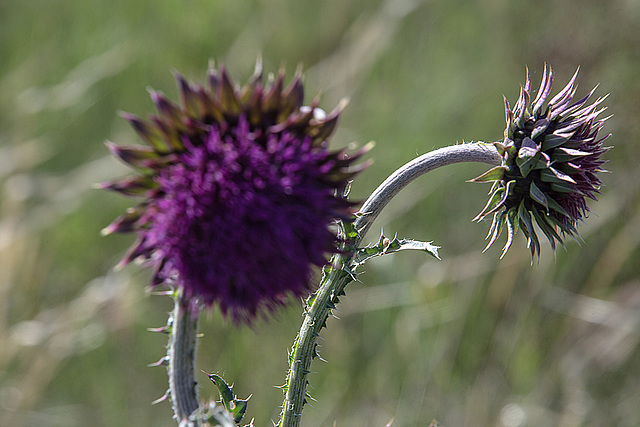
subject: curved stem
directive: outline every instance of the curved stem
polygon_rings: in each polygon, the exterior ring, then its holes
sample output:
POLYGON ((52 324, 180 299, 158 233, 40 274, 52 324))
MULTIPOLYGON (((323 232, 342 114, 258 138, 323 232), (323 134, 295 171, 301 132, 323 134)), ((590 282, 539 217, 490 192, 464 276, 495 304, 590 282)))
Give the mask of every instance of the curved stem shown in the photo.
MULTIPOLYGON (((326 326, 326 320, 338 301, 339 296, 343 295, 344 287, 353 279, 352 264, 352 255, 342 254, 333 256, 330 270, 324 277, 315 295, 310 298, 303 323, 294 343, 290 360, 290 367, 285 388, 285 397, 279 427, 299 427, 302 410, 305 402, 309 370, 312 361, 316 356, 317 339, 322 328, 326 326)), ((462 162, 476 162, 499 165, 502 159, 493 146, 482 143, 470 143, 446 147, 425 154, 404 165, 387 178, 364 203, 361 210, 362 215, 355 220, 354 225, 358 233, 352 244, 357 247, 368 230, 381 211, 399 191, 419 176, 439 167, 462 162)))
POLYGON ((170 393, 175 416, 180 426, 194 426, 198 423, 189 420, 190 415, 199 407, 195 376, 195 362, 197 339, 197 330, 199 310, 194 304, 184 297, 182 289, 179 289, 175 301, 174 310, 172 314, 171 335, 168 352, 169 364, 168 368, 170 393))
POLYGON ((455 145, 442 148, 429 152, 405 164, 388 177, 367 199, 360 210, 362 216, 358 217, 354 223, 360 239, 364 236, 376 218, 393 197, 403 188, 418 177, 430 171, 440 167, 452 164, 466 162, 475 162, 496 165, 501 165, 502 158, 493 146, 494 145, 479 142, 455 145))

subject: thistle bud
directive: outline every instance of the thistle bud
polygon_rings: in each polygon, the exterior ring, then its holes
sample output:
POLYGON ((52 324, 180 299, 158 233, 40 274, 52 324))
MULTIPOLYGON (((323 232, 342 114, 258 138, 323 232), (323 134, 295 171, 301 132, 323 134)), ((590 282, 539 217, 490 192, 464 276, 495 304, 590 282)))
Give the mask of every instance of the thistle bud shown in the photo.
POLYGON ((506 225, 507 240, 501 256, 507 252, 518 229, 522 229, 533 257, 540 255, 540 243, 536 230, 542 231, 555 251, 556 242, 563 244, 566 237, 578 238, 577 223, 585 219, 589 212, 586 199, 596 200, 601 184, 598 174, 603 171, 602 165, 606 162, 600 158, 611 147, 604 147, 602 142, 610 136, 598 137, 606 118, 597 118, 606 109, 599 106, 606 97, 599 98, 589 105, 588 101, 595 89, 581 99, 575 101, 577 71, 569 82, 559 93, 549 100, 553 82, 553 71, 545 67, 541 84, 535 99, 531 100, 531 80, 527 69, 525 86, 521 88, 519 99, 512 109, 505 97, 506 128, 503 141, 493 143, 502 157, 502 164, 475 178, 472 182, 492 182, 489 201, 475 220, 480 220, 493 213, 493 221, 489 232, 487 250, 497 239, 506 225))

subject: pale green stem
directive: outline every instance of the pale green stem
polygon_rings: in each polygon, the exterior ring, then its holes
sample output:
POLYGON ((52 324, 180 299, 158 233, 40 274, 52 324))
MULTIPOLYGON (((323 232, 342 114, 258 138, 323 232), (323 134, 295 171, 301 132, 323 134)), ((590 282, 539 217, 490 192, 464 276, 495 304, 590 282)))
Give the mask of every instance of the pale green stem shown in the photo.
POLYGON ((190 415, 199 407, 195 376, 195 361, 197 341, 197 331, 199 308, 183 296, 183 290, 179 289, 175 298, 175 303, 170 326, 171 335, 168 352, 169 364, 168 369, 170 390, 170 394, 176 419, 181 427, 197 426, 199 422, 189 420, 190 415))
MULTIPOLYGON (((352 280, 348 270, 352 263, 350 255, 337 255, 332 258, 331 269, 321 283, 307 311, 302 325, 294 344, 291 357, 291 364, 287 379, 285 398, 279 427, 299 427, 303 406, 304 406, 310 366, 316 352, 317 339, 332 309, 338 301, 337 297, 341 295, 345 286, 352 280)), ((373 222, 383 209, 396 194, 416 178, 436 168, 456 163, 467 162, 476 162, 497 165, 501 164, 501 158, 496 150, 491 144, 479 143, 470 143, 446 147, 425 154, 409 162, 397 170, 384 181, 363 204, 361 211, 362 215, 357 218, 354 224, 359 236, 351 243, 357 248, 373 222)))

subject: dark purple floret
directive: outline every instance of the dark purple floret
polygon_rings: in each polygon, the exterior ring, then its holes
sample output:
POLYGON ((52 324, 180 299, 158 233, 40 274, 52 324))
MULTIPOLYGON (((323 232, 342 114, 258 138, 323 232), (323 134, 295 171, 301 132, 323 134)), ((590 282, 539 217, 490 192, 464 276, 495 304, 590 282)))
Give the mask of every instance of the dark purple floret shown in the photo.
POLYGON ((316 106, 303 107, 300 76, 284 91, 281 76, 267 87, 263 87, 259 68, 251 83, 237 90, 223 69, 210 71, 210 87, 192 86, 178 75, 182 107, 156 93, 151 94, 159 113, 148 122, 130 115, 125 115, 149 147, 124 147, 111 144, 110 148, 116 156, 139 170, 139 176, 113 181, 102 186, 130 196, 144 196, 144 200, 106 228, 105 232, 137 232, 138 239, 122 263, 139 259, 155 267, 154 285, 167 283, 182 287, 187 297, 208 305, 218 304, 225 315, 230 314, 238 322, 249 322, 261 311, 270 311, 283 304, 292 296, 301 297, 308 295, 313 267, 325 265, 328 254, 337 251, 337 238, 330 226, 338 219, 351 220, 353 205, 342 194, 349 181, 363 166, 353 168, 352 163, 361 153, 350 157, 344 152, 329 152, 327 139, 336 125, 339 109, 326 116, 319 114, 316 106))

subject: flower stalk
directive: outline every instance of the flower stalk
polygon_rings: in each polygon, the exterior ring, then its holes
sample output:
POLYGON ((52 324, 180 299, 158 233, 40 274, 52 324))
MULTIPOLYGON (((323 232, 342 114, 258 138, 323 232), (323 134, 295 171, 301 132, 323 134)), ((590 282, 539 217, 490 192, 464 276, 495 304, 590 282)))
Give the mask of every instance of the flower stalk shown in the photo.
POLYGON ((303 407, 306 402, 309 368, 313 359, 318 357, 317 348, 317 339, 322 328, 326 326, 326 321, 346 285, 351 281, 351 277, 345 270, 345 266, 350 257, 345 255, 336 255, 332 260, 329 274, 324 277, 319 289, 307 303, 313 300, 306 314, 290 355, 290 368, 287 378, 287 383, 284 387, 285 393, 285 398, 282 409, 280 426, 299 426, 303 407))
MULTIPOLYGON (((317 357, 317 342, 321 329, 326 326, 326 321, 344 293, 345 286, 354 279, 354 270, 356 266, 354 260, 355 252, 333 256, 329 269, 325 273, 319 289, 307 302, 306 314, 289 358, 290 368, 287 378, 287 383, 284 387, 285 395, 279 427, 299 427, 303 407, 306 402, 308 377, 312 360, 317 357)), ((405 164, 386 179, 363 204, 361 213, 353 224, 353 232, 341 237, 350 238, 349 247, 357 248, 371 225, 383 209, 399 191, 420 176, 439 167, 462 162, 476 162, 497 165, 501 163, 501 157, 493 145, 482 143, 470 143, 446 147, 425 154, 405 164)))
POLYGON ((179 288, 176 292, 174 309, 170 321, 170 341, 167 355, 169 360, 168 370, 170 391, 170 395, 175 416, 180 426, 194 426, 198 423, 189 418, 199 407, 195 376, 195 359, 197 344, 197 331, 199 312, 199 306, 185 296, 183 289, 179 288))

